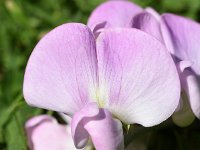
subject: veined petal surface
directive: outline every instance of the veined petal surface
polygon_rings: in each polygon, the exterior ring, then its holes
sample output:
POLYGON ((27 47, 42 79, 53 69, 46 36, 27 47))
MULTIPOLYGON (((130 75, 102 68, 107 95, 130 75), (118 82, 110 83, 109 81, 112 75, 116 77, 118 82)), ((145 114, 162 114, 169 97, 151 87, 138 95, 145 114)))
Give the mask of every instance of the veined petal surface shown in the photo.
POLYGON ((130 2, 125 0, 116 0, 112 1, 109 1, 102 4, 95 9, 92 13, 88 20, 88 21, 87 25, 93 30, 97 25, 102 23, 104 22, 106 23, 104 27, 104 28, 117 27, 131 27, 131 21, 134 16, 135 15, 143 10, 142 9, 142 8, 133 3, 130 2))
POLYGON ((153 36, 162 42, 163 42, 163 40, 160 28, 160 24, 159 20, 157 20, 155 16, 150 13, 146 11, 143 12, 138 14, 133 18, 132 23, 132 27, 135 28, 139 29, 153 36))
POLYGON ((104 31, 97 39, 97 51, 99 75, 99 103, 106 108, 107 108, 118 118, 125 123, 129 124, 136 123, 142 124, 144 126, 153 126, 169 118, 176 108, 180 97, 180 84, 177 71, 174 63, 169 53, 165 48, 165 46, 153 37, 137 29, 127 29, 117 28, 104 31))
POLYGON ((96 88, 97 80, 97 64, 95 44, 95 40, 91 31, 89 28, 82 24, 74 23, 70 23, 68 24, 64 24, 58 27, 51 31, 41 39, 39 43, 37 44, 30 57, 27 65, 24 79, 23 92, 25 98, 27 102, 31 105, 43 108, 62 112, 71 115, 78 110, 87 103, 90 98, 91 93, 93 93, 96 88))
POLYGON ((192 62, 193 64, 191 67, 197 75, 200 75, 200 48, 199 50, 200 44, 198 41, 199 41, 200 33, 200 24, 196 22, 186 18, 172 14, 163 14, 162 16, 162 20, 163 20, 166 26, 162 29, 164 32, 168 31, 168 35, 163 33, 166 43, 167 41, 166 46, 170 47, 171 50, 173 54, 181 60, 188 60, 192 62))
POLYGON ((176 58, 180 61, 186 61, 190 62, 190 66, 181 72, 180 73, 180 77, 183 91, 187 94, 191 108, 196 117, 200 119, 200 65, 200 45, 198 41, 199 41, 200 33, 200 24, 196 22, 186 18, 172 14, 164 14, 163 16, 162 14, 162 19, 165 25, 164 27, 163 25, 162 31, 166 33, 164 37, 166 42, 166 46, 168 46, 171 51, 176 58))

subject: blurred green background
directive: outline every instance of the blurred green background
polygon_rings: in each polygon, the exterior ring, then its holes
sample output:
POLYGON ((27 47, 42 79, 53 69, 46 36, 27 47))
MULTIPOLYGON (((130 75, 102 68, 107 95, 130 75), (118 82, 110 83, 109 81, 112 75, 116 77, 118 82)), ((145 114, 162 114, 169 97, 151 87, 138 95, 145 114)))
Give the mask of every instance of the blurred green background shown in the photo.
MULTIPOLYGON (((79 22, 86 23, 90 13, 96 6, 105 0, 35 0, 1 0, 0 3, 0 150, 23 150, 27 149, 27 144, 24 129, 24 124, 27 119, 35 115, 43 113, 53 113, 48 111, 29 107, 24 101, 22 94, 22 87, 24 70, 29 56, 32 50, 40 38, 47 32, 58 25, 68 22, 79 22)), ((175 126, 165 129, 155 130, 148 143, 149 149, 158 150, 156 149, 163 150, 175 149, 186 150, 200 150, 200 126, 199 121, 196 120, 190 127, 182 129, 175 126)), ((150 6, 154 8, 159 12, 171 12, 192 18, 200 22, 200 0, 131 0, 134 2, 144 7, 150 6)))

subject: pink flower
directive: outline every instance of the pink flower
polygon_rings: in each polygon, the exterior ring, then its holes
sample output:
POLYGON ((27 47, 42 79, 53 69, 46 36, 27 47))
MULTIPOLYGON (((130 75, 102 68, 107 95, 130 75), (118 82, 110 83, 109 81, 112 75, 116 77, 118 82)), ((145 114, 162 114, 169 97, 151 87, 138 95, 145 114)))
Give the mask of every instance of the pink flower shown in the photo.
POLYGON ((26 101, 31 105, 64 113, 72 117, 71 128, 73 140, 76 147, 80 149, 85 147, 90 138, 97 150, 119 150, 124 148, 123 137, 122 123, 127 124, 137 123, 146 127, 158 124, 170 117, 177 107, 180 96, 180 88, 178 75, 175 66, 171 57, 160 42, 151 36, 143 32, 136 29, 128 29, 118 28, 108 29, 103 32, 95 39, 93 34, 89 28, 83 24, 73 23, 69 23, 57 27, 42 38, 33 51, 28 62, 25 73, 23 91, 26 101))
POLYGON ((75 145, 74 147, 72 136, 71 138, 71 133, 70 126, 67 125, 67 126, 59 124, 58 123, 53 117, 46 115, 41 115, 32 118, 27 121, 25 126, 28 139, 29 145, 30 150, 76 150, 75 145))
POLYGON ((182 126, 186 126, 192 123, 194 119, 194 115, 200 119, 200 81, 199 77, 200 73, 200 54, 198 48, 198 38, 200 35, 200 25, 192 20, 179 16, 172 14, 167 13, 160 16, 157 12, 150 8, 145 11, 137 15, 133 19, 133 27, 140 29, 152 35, 165 44, 168 50, 171 54, 176 64, 180 79, 182 91, 182 95, 179 106, 176 111, 172 118, 177 125, 182 126))
POLYGON ((108 28, 118 27, 129 28, 136 28, 141 30, 153 36, 165 45, 167 49, 171 54, 176 64, 180 79, 181 83, 182 90, 182 94, 180 102, 178 107, 172 118, 177 125, 182 126, 186 126, 190 124, 194 119, 194 115, 200 119, 200 57, 200 53, 198 49, 198 40, 200 36, 200 25, 192 20, 179 16, 172 14, 167 13, 160 15, 153 9, 149 8, 143 9, 133 3, 126 1, 122 1, 112 1, 106 2, 96 8, 92 13, 88 21, 88 26, 92 28, 96 36, 102 31, 108 28))
MULTIPOLYGON (((199 23, 197 23, 189 19, 179 16, 172 14, 164 14, 162 15, 163 25, 163 29, 162 29, 165 36, 163 36, 166 43, 167 47, 170 51, 174 57, 174 60, 179 63, 177 63, 183 94, 187 95, 186 101, 189 101, 185 103, 187 103, 192 107, 185 110, 188 110, 185 112, 191 112, 191 109, 194 114, 199 120, 200 118, 200 54, 199 47, 200 27, 199 23)), ((190 121, 191 119, 191 114, 189 117, 190 121)), ((186 99, 183 97, 182 95, 182 99, 186 99)))
MULTIPOLYGON (((71 120, 70 118, 63 114, 61 114, 62 118, 69 124, 65 125, 59 124, 56 120, 56 119, 51 116, 47 115, 42 115, 36 116, 32 118, 27 121, 25 127, 28 140, 29 149, 32 150, 77 150, 74 145, 73 140, 71 134, 70 126, 71 120)), ((146 138, 140 139, 141 138, 138 139, 133 141, 126 149, 127 150, 138 149, 142 150, 146 150, 145 142, 143 141, 147 141, 146 138)), ((93 148, 91 143, 88 143, 86 148, 84 149, 91 149, 93 148)))
POLYGON ((132 25, 132 20, 135 15, 143 11, 143 9, 139 6, 134 4, 134 3, 124 0, 114 0, 112 1, 108 1, 103 3, 96 8, 91 14, 88 20, 87 26, 91 28, 91 29, 95 35, 95 36, 99 36, 98 35, 102 30, 115 27, 131 27, 132 25))

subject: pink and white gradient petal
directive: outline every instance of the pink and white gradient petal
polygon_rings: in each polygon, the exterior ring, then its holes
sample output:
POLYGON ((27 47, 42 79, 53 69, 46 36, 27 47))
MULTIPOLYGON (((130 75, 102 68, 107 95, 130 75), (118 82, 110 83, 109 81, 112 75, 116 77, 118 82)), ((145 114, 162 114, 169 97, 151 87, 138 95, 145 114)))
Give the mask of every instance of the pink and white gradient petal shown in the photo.
POLYGON ((119 27, 131 27, 131 21, 134 16, 135 15, 143 10, 142 9, 140 6, 125 0, 115 0, 113 1, 108 1, 104 3, 99 6, 92 12, 90 17, 89 17, 87 25, 93 30, 97 25, 102 23, 105 22, 104 28, 119 27))
POLYGON ((89 28, 82 24, 74 23, 68 23, 60 26, 51 31, 41 39, 34 49, 30 57, 26 68, 24 80, 23 91, 24 96, 27 102, 31 105, 43 108, 61 112, 71 115, 78 110, 90 100, 90 95, 96 87, 97 81, 97 62, 95 46, 95 40, 91 31, 89 28))
POLYGON ((100 108, 98 108, 97 104, 93 103, 89 104, 83 108, 73 116, 71 127, 72 129, 72 133, 75 144, 77 148, 81 148, 85 147, 89 140, 90 137, 95 147, 98 150, 123 150, 124 148, 123 133, 122 125, 120 121, 116 119, 113 119, 113 117, 111 113, 106 109, 100 108), (98 114, 95 114, 97 110, 98 114))
POLYGON ((168 31, 168 35, 166 35, 167 37, 164 36, 164 39, 165 37, 167 41, 166 45, 172 47, 171 49, 173 49, 172 52, 175 56, 181 60, 188 60, 192 62, 193 64, 191 67, 196 74, 196 75, 200 75, 200 53, 199 49, 200 45, 198 41, 199 41, 200 33, 200 24, 196 22, 191 20, 177 15, 171 14, 163 14, 162 16, 162 20, 163 20, 166 26, 166 28, 162 30, 166 30, 168 31), (170 37, 170 41, 169 39, 170 37))
POLYGON ((163 29, 162 29, 166 34, 165 38, 167 42, 167 47, 168 45, 171 50, 173 55, 182 62, 183 61, 189 61, 191 65, 180 73, 180 77, 183 91, 187 94, 191 108, 196 117, 200 119, 200 65, 200 53, 199 49, 200 45, 198 41, 199 41, 200 33, 200 24, 186 18, 172 14, 165 14, 161 16, 165 25, 163 29))
POLYGON ((73 140, 71 134, 70 127, 65 125, 61 125, 57 123, 57 122, 53 117, 46 115, 41 115, 32 118, 27 121, 25 126, 28 139, 29 145, 30 150, 72 150, 76 150, 75 145, 74 147, 73 140))
POLYGON ((178 104, 180 96, 180 84, 176 67, 170 55, 164 46, 157 40, 148 34, 136 29, 127 29, 118 28, 114 29, 111 29, 104 32, 97 38, 97 51, 99 75, 99 96, 100 102, 104 107, 109 109, 118 119, 127 124, 137 123, 146 126, 152 126, 160 123, 170 117, 175 110, 178 104))

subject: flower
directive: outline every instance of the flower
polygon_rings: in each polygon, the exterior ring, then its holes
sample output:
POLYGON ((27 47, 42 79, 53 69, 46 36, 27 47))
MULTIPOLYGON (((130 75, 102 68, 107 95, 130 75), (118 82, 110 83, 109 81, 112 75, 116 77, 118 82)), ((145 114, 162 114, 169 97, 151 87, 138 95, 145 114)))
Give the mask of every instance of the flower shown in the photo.
POLYGON ((182 126, 187 126, 194 121, 194 115, 200 119, 200 77, 199 79, 200 71, 200 54, 197 47, 198 39, 200 35, 200 25, 197 23, 191 20, 177 15, 166 13, 160 16, 157 12, 150 8, 145 11, 137 15, 133 19, 133 27, 140 29, 152 35, 162 42, 162 43, 166 45, 167 49, 171 54, 176 64, 180 79, 182 91, 182 94, 179 106, 173 116, 173 120, 177 125, 182 126))
POLYGON ((199 59, 200 57, 196 44, 194 44, 197 40, 200 33, 200 25, 197 23, 191 20, 177 15, 166 13, 160 16, 156 11, 151 8, 147 8, 144 12, 137 15, 133 18, 133 27, 140 29, 152 35, 162 42, 162 43, 166 45, 167 49, 171 54, 177 67, 177 70, 179 74, 181 84, 182 92, 180 103, 177 109, 172 118, 175 123, 180 126, 187 126, 191 124, 194 120, 194 115, 200 119, 200 94, 199 65, 200 67, 199 59))
POLYGON ((107 28, 117 27, 132 28, 136 28, 141 30, 155 37, 167 47, 167 49, 171 54, 177 67, 177 70, 179 74, 182 90, 182 94, 181 99, 176 111, 172 117, 175 123, 180 126, 187 126, 194 121, 194 115, 200 119, 200 76, 199 78, 200 72, 200 55, 198 49, 198 38, 200 34, 200 25, 192 20, 179 16, 172 14, 167 13, 160 15, 153 9, 149 8, 143 9, 133 3, 126 1, 112 1, 104 3, 95 9, 90 17, 88 21, 88 25, 92 28, 97 35, 102 31, 107 28), (102 24, 98 24, 99 21, 102 24), (117 11, 119 13, 114 13, 117 11))
POLYGON ((133 17, 137 14, 143 11, 143 9, 139 6, 135 4, 128 1, 119 0, 115 1, 108 1, 103 3, 96 8, 91 14, 88 20, 87 26, 91 28, 91 29, 96 36, 104 29, 116 27, 131 27, 132 24, 131 23, 133 17))
MULTIPOLYGON (((194 21, 191 20, 183 17, 172 14, 163 14, 162 17, 165 27, 164 25, 163 31, 165 31, 165 36, 163 36, 166 42, 166 44, 168 48, 171 52, 174 57, 175 55, 175 61, 178 62, 177 66, 178 66, 181 83, 183 94, 185 93, 187 96, 188 103, 190 104, 192 111, 197 118, 200 119, 200 53, 198 43, 199 45, 198 39, 199 41, 200 33, 200 25, 194 21)), ((181 99, 184 99, 183 95, 181 99)))
MULTIPOLYGON (((27 136, 28 138, 29 149, 32 150, 77 150, 74 145, 73 140, 71 134, 70 126, 71 122, 71 118, 63 114, 60 114, 64 120, 68 123, 67 125, 63 124, 59 124, 56 120, 56 119, 51 116, 47 115, 41 115, 30 118, 26 123, 25 127, 27 136)), ((145 141, 147 141, 147 140, 146 136, 145 138, 140 138, 133 141, 126 149, 127 150, 137 149, 146 150, 145 141)), ((92 145, 88 144, 86 149, 92 149, 92 145)))
POLYGON ((71 136, 71 132, 70 127, 71 126, 58 124, 58 122, 52 117, 48 115, 41 115, 32 118, 27 121, 25 127, 28 139, 29 145, 30 150, 76 150, 75 146, 74 146, 72 137, 71 136))
POLYGON ((180 97, 180 88, 178 75, 175 66, 171 57, 160 42, 151 36, 143 32, 136 29, 131 29, 115 28, 106 30, 99 35, 96 40, 92 32, 87 26, 77 23, 68 23, 57 27, 42 38, 33 51, 28 62, 25 73, 23 89, 24 96, 27 102, 31 105, 64 113, 72 117, 71 128, 73 140, 76 147, 80 149, 85 147, 90 139, 91 139, 96 149, 113 150, 124 149, 122 124, 130 124, 137 123, 146 127, 158 124, 170 117, 176 108, 180 97))

